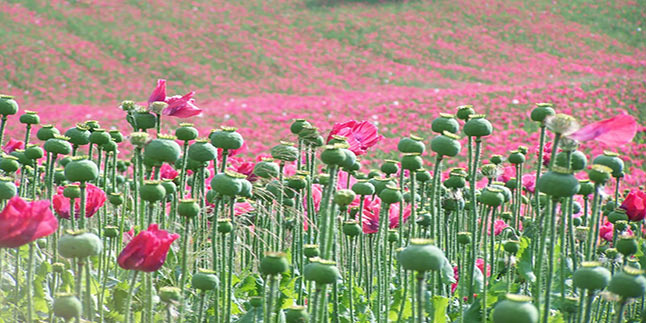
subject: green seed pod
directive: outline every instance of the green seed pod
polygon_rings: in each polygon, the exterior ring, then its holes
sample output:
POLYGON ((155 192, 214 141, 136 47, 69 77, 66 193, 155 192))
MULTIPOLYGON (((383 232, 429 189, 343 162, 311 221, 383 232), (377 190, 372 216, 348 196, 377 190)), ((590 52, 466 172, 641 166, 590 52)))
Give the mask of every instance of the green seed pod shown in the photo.
POLYGON ((626 257, 628 257, 635 254, 638 250, 638 245, 636 240, 635 237, 623 237, 619 239, 618 239, 616 243, 616 248, 620 253, 626 257))
POLYGON ((81 196, 79 185, 75 184, 67 184, 69 185, 65 185, 65 187, 63 191, 63 196, 69 199, 73 199, 80 198, 81 196))
POLYGON ((307 185, 307 180, 305 176, 299 175, 295 175, 290 177, 287 179, 287 186, 292 189, 295 190, 299 191, 304 189, 307 185))
POLYGON ((32 160, 26 157, 24 150, 18 149, 17 149, 10 153, 10 156, 12 156, 16 158, 19 164, 23 165, 24 166, 34 166, 34 164, 32 160))
POLYGON ((286 161, 290 162, 298 159, 298 150, 292 143, 288 142, 281 141, 279 144, 271 148, 270 152, 272 157, 277 160, 286 161))
POLYGON ((419 169, 415 171, 416 180, 422 183, 424 183, 430 181, 432 177, 429 171, 428 171, 424 169, 419 169))
POLYGON ((402 201, 403 197, 401 193, 399 188, 393 185, 386 185, 386 187, 379 193, 379 197, 382 201, 383 203, 390 204, 398 203, 402 201))
MULTIPOLYGON (((66 180, 63 169, 59 168, 56 168, 54 174, 54 181, 56 185, 64 185, 66 180)), ((99 184, 100 186, 100 181, 99 184)))
POLYGON ((144 184, 141 186, 139 191, 141 199, 150 203, 160 201, 166 196, 166 192, 161 182, 156 180, 150 181, 144 181, 144 184))
POLYGON ((82 310, 82 305, 79 299, 75 295, 69 294, 58 294, 54 300, 53 307, 53 311, 56 316, 62 318, 67 322, 79 316, 82 310))
POLYGON ((0 177, 0 200, 8 200, 15 196, 17 193, 17 188, 12 178, 6 177, 0 177))
POLYGON ((129 135, 131 144, 137 147, 143 147, 146 143, 148 140, 149 136, 147 133, 143 132, 134 132, 129 135))
POLYGON ((349 221, 345 221, 343 225, 342 230, 344 234, 350 237, 354 237, 358 236, 362 233, 362 229, 360 224, 357 221, 353 220, 347 220, 349 221))
POLYGON ((423 227, 429 227, 432 223, 432 219, 431 215, 427 212, 425 212, 420 214, 419 213, 419 217, 416 222, 416 223, 423 227))
POLYGON ((191 282, 191 286, 199 290, 204 291, 214 290, 218 288, 219 282, 215 272, 210 270, 200 268, 197 273, 192 276, 191 282))
POLYGON ((257 163, 254 167, 254 174, 259 177, 267 179, 274 178, 278 177, 280 170, 280 166, 271 159, 264 159, 257 163))
POLYGON ((575 177, 566 169, 554 166, 552 170, 547 172, 540 177, 536 185, 536 186, 539 191, 555 198, 566 197, 572 196, 578 192, 580 187, 578 179, 575 177))
POLYGON ((324 285, 331 284, 337 281, 340 276, 338 269, 335 262, 316 258, 312 258, 309 264, 305 265, 303 273, 305 280, 313 281, 319 284, 324 285))
POLYGON ((244 142, 243 138, 236 130, 238 129, 231 127, 226 127, 222 126, 219 130, 212 131, 209 137, 212 145, 218 148, 225 150, 233 150, 241 148, 244 142))
POLYGON ((580 186, 580 188, 578 194, 584 196, 584 198, 594 193, 594 184, 589 181, 591 180, 585 179, 581 180, 579 180, 580 186))
POLYGON ((435 271, 439 271, 444 264, 444 254, 440 249, 433 245, 432 245, 430 240, 422 239, 411 239, 411 243, 398 254, 398 260, 404 269, 420 272, 435 271))
POLYGON ((44 152, 42 148, 38 146, 29 144, 26 148, 25 151, 25 156, 30 159, 34 160, 38 160, 44 156, 44 152))
POLYGON ((459 141, 459 137, 453 133, 449 132, 444 132, 442 135, 434 137, 431 141, 431 150, 440 156, 454 157, 459 153, 461 149, 461 145, 459 141))
POLYGON ((340 149, 344 152, 345 157, 343 161, 339 166, 343 168, 345 171, 350 172, 357 164, 357 158, 355 153, 348 149, 343 148, 345 149, 340 149))
POLYGON ((9 155, 4 155, 0 160, 0 170, 2 170, 6 173, 11 173, 15 172, 20 168, 20 164, 17 157, 9 155))
POLYGON ((457 235, 457 239, 456 239, 459 244, 464 245, 470 244, 472 240, 472 233, 470 232, 458 232, 457 235))
POLYGON ((179 200, 178 206, 177 209, 177 213, 178 215, 183 217, 192 218, 196 217, 199 213, 200 211, 200 207, 196 200, 194 199, 187 199, 183 200, 179 200))
POLYGON ((260 271, 262 275, 272 276, 284 273, 289 269, 289 265, 286 259, 286 255, 284 253, 276 252, 266 252, 260 263, 260 271))
POLYGON ((112 153, 116 152, 118 147, 116 142, 115 142, 111 140, 105 144, 101 145, 101 149, 105 152, 109 152, 112 153))
POLYGON ((484 115, 471 115, 468 120, 465 124, 463 128, 465 134, 470 137, 482 137, 491 135, 493 131, 493 128, 490 122, 484 118, 484 115))
POLYGON ((164 286, 159 289, 159 296, 162 301, 166 303, 175 303, 180 301, 181 299, 181 289, 180 289, 176 287, 168 286, 164 286))
POLYGON ((581 266, 574 272, 573 277, 573 284, 578 288, 589 290, 602 290, 608 285, 611 278, 611 274, 606 268, 602 267, 600 263, 596 262, 582 262, 581 266))
POLYGON ((399 241, 399 235, 397 230, 393 229, 389 229, 387 233, 387 241, 391 243, 393 243, 399 241))
POLYGON ((60 262, 56 262, 52 264, 52 271, 55 273, 60 274, 64 272, 65 270, 65 264, 64 264, 60 262))
POLYGON ((507 240, 509 241, 504 242, 503 247, 505 251, 513 255, 516 255, 518 252, 520 248, 520 244, 519 241, 511 240, 507 240))
POLYGON ((287 307, 285 314, 285 322, 288 323, 305 323, 309 322, 309 315, 305 307, 301 306, 292 306, 288 308, 287 307))
POLYGON ((484 204, 491 207, 497 207, 503 204, 505 199, 502 189, 489 187, 482 191, 479 197, 479 201, 484 204))
POLYGON ((553 105, 550 103, 537 103, 535 108, 532 111, 530 116, 533 121, 543 123, 547 117, 556 115, 555 114, 555 110, 553 109, 553 105))
POLYGON ((118 237, 119 233, 119 227, 109 225, 104 228, 104 236, 109 238, 113 238, 118 237))
POLYGON ((181 150, 180 146, 174 139, 174 137, 171 137, 159 135, 159 138, 151 140, 144 148, 144 157, 153 160, 157 162, 165 162, 171 164, 175 163, 179 158, 181 150))
POLYGON ((489 187, 494 188, 501 190, 504 197, 504 202, 506 203, 511 201, 512 199, 512 193, 510 189, 506 187, 504 183, 500 182, 492 182, 491 186, 489 187))
POLYGON ((186 141, 194 140, 197 138, 199 134, 197 129, 193 127, 193 124, 189 123, 180 123, 178 128, 175 131, 175 136, 179 139, 177 140, 186 141))
POLYGON ((19 109, 19 104, 15 101, 13 96, 5 95, 0 95, 0 116, 1 114, 4 118, 5 117, 9 115, 13 115, 17 113, 19 109))
POLYGON ((502 164, 504 160, 502 156, 495 154, 497 155, 492 155, 490 158, 490 163, 497 165, 498 165, 502 164))
POLYGON ((380 168, 383 173, 388 177, 393 174, 396 174, 399 170, 399 165, 398 167, 399 162, 394 160, 385 160, 383 164, 382 164, 380 168))
MULTIPOLYGON (((253 184, 245 178, 242 178, 241 181, 242 187, 241 185, 241 190, 239 194, 240 197, 248 198, 252 198, 253 196, 253 184)), ((288 193, 292 195, 294 194, 294 190, 286 190, 286 192, 290 192, 288 193)))
POLYGON ((535 306, 532 303, 532 298, 528 296, 513 294, 507 294, 506 299, 500 302, 495 306, 493 314, 493 323, 537 323, 539 320, 539 313, 535 306))
POLYGON ((617 153, 606 151, 601 155, 594 157, 593 164, 603 165, 609 167, 612 171, 612 177, 619 178, 624 176, 624 163, 617 153))
POLYGON ((111 141, 115 143, 119 143, 123 142, 124 138, 120 131, 115 129, 109 131, 110 137, 111 137, 111 141))
POLYGON ((290 132, 295 135, 298 135, 302 130, 305 126, 311 127, 310 123, 304 119, 295 119, 290 126, 290 132))
POLYGON ((638 298, 644 296, 646 289, 646 278, 642 275, 644 271, 626 266, 624 268, 613 275, 608 286, 608 291, 618 295, 623 298, 638 298))
POLYGON ((91 133, 89 139, 91 144, 92 143, 98 145, 102 145, 107 144, 110 140, 111 142, 111 137, 109 133, 104 130, 106 129, 97 128, 99 129, 94 129, 91 133))
POLYGON ((344 207, 348 205, 353 202, 356 196, 355 192, 351 190, 347 189, 342 189, 336 191, 333 198, 334 202, 340 206, 344 207))
POLYGON ((421 157, 418 153, 404 153, 401 159, 401 164, 402 168, 407 170, 412 171, 422 168, 423 164, 423 161, 421 157))
POLYGON ((332 146, 328 145, 324 149, 321 153, 320 157, 323 162, 327 165, 341 165, 344 161, 346 157, 345 153, 341 147, 337 145, 332 146))
MULTIPOLYGON (((310 125, 303 125, 301 130, 300 130, 298 134, 299 138, 305 142, 306 144, 318 147, 316 144, 318 143, 318 139, 320 136, 317 128, 310 125)), ((321 142, 325 142, 324 141, 321 136, 321 142)))
POLYGON ((208 162, 217 158, 217 149, 215 147, 205 140, 198 140, 188 147, 188 157, 193 160, 204 163, 208 162))
POLYGON ((19 119, 20 123, 28 125, 35 125, 40 123, 40 118, 37 113, 38 112, 30 111, 24 111, 26 112, 22 115, 21 115, 19 119))
POLYGON ((597 184, 604 185, 610 178, 612 173, 612 169, 604 165, 597 164, 593 164, 588 171, 588 177, 592 183, 597 184))
POLYGON ((509 156, 508 159, 509 162, 515 165, 517 165, 521 164, 525 162, 525 155, 521 153, 518 151, 512 151, 509 156))
POLYGON ((54 137, 47 140, 43 146, 45 150, 49 153, 61 155, 66 155, 72 153, 72 147, 68 141, 68 137, 56 135, 54 137))
POLYGON ((69 231, 59 239, 58 246, 58 250, 61 256, 65 258, 86 258, 91 256, 95 256, 101 253, 103 246, 101 239, 95 234, 83 231, 71 232, 69 231))
POLYGON ((211 186, 213 190, 222 195, 229 196, 234 196, 238 195, 242 192, 243 186, 242 179, 246 178, 246 176, 235 172, 230 171, 226 171, 223 173, 219 173, 214 176, 211 181, 211 186))
POLYGON ((177 191, 177 187, 175 183, 172 180, 168 179, 163 179, 161 183, 164 188, 166 196, 170 196, 176 193, 177 191))
POLYGON ((411 134, 409 137, 405 137, 401 138, 398 144, 398 150, 403 153, 416 153, 420 154, 424 153, 425 149, 424 143, 422 142, 423 138, 416 136, 411 134))
POLYGON ((144 130, 155 128, 156 124, 156 117, 152 113, 143 111, 135 112, 133 120, 129 120, 129 123, 138 130, 146 131, 144 130))
POLYGON ((45 124, 47 125, 43 125, 37 132, 36 135, 39 140, 44 141, 45 141, 54 137, 54 135, 60 135, 60 133, 58 129, 54 128, 54 126, 50 124, 45 124))
POLYGON ((437 118, 432 121, 431 128, 432 131, 441 134, 445 131, 450 133, 457 134, 459 130, 459 124, 454 115, 444 113, 440 113, 440 117, 437 118))
POLYGON ((628 221, 629 219, 626 213, 626 210, 621 208, 617 208, 608 214, 608 221, 614 224, 618 221, 628 221))
POLYGON ((124 198, 122 193, 113 192, 108 196, 108 200, 112 205, 117 206, 122 205, 124 202, 124 198))
POLYGON ((456 113, 456 117, 461 120, 467 121, 468 120, 470 116, 475 114, 475 110, 474 110, 472 105, 461 105, 456 108, 457 112, 456 113))
POLYGON ((347 142, 348 137, 337 135, 332 135, 330 139, 327 143, 329 145, 342 144, 342 146, 346 147, 350 145, 347 142))
POLYGON ((230 219, 226 218, 228 219, 217 219, 217 229, 219 233, 225 234, 229 233, 233 230, 233 226, 230 219))
POLYGON ((252 296, 254 297, 250 297, 249 302, 250 305, 255 308, 259 308, 258 309, 263 306, 264 300, 264 298, 260 296, 252 296))
POLYGON ((99 174, 98 167, 93 161, 85 159, 84 157, 77 157, 72 159, 65 167, 65 171, 64 173, 67 180, 71 182, 86 182, 91 181, 97 178, 99 174))
POLYGON ((310 258, 318 257, 320 252, 319 253, 319 248, 317 244, 307 244, 303 245, 303 252, 305 257, 310 258))

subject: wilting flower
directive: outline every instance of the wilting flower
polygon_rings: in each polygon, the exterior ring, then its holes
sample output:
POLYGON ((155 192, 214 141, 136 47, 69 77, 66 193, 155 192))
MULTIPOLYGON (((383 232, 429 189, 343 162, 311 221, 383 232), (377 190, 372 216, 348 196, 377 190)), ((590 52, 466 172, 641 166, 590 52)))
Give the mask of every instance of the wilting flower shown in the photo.
POLYGON ((49 202, 44 200, 28 202, 17 196, 10 199, 0 215, 0 248, 16 248, 51 234, 55 232, 58 227, 58 221, 49 208, 49 202))
POLYGON ((341 123, 336 123, 328 135, 327 142, 331 140, 333 135, 339 135, 347 138, 347 142, 350 147, 348 148, 358 156, 364 154, 371 147, 380 141, 383 137, 382 135, 378 135, 376 126, 367 121, 359 122, 352 120, 341 123))
POLYGON ((168 179, 172 180, 176 178, 179 174, 175 169, 166 163, 164 163, 161 167, 160 171, 160 175, 162 179, 168 179))
POLYGON ((553 116, 548 116, 545 120, 546 127, 554 133, 559 134, 564 136, 568 136, 573 133, 579 130, 579 125, 575 118, 569 115, 563 114, 557 114, 553 116))
POLYGON ((24 142, 11 138, 2 148, 4 152, 4 153, 9 154, 13 152, 17 149, 23 149, 24 147, 24 142))
POLYGON ((611 118, 593 123, 586 126, 568 136, 573 139, 580 141, 596 140, 597 141, 612 146, 616 146, 625 144, 631 142, 637 131, 638 125, 634 118, 622 111, 623 113, 611 118))
MULTIPOLYGON (((87 183, 86 193, 85 216, 88 218, 93 216, 104 204, 107 198, 107 197, 104 191, 92 184, 87 183)), ((52 205, 55 212, 62 218, 69 219, 70 215, 70 206, 69 199, 63 196, 64 187, 58 187, 57 194, 53 196, 52 205)), ((80 215, 80 199, 75 199, 75 215, 77 219, 80 215)))
POLYGON ((148 229, 139 233, 127 244, 118 257, 117 261, 120 267, 127 270, 134 270, 148 272, 153 272, 159 269, 164 263, 171 244, 180 236, 177 234, 171 234, 164 230, 160 230, 157 224, 151 224, 148 229))
POLYGON ((630 220, 635 222, 642 221, 646 216, 646 193, 636 190, 631 190, 622 203, 621 208, 625 210, 627 215, 630 220))
POLYGON ((194 90, 182 96, 177 95, 175 96, 166 97, 166 80, 162 79, 158 79, 156 88, 153 91, 148 100, 149 107, 154 102, 164 102, 169 105, 163 109, 162 114, 166 116, 173 116, 183 118, 190 117, 201 113, 203 111, 195 106, 193 97, 195 93, 194 90))

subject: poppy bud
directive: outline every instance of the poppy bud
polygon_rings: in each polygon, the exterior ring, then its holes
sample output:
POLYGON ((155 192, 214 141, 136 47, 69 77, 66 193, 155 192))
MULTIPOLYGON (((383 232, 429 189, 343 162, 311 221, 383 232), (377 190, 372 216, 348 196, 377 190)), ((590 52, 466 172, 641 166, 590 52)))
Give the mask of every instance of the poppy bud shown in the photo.
POLYGON ((362 229, 360 225, 357 221, 353 220, 349 220, 349 221, 344 222, 342 229, 344 234, 350 237, 355 237, 361 234, 362 233, 362 229))
POLYGON ((86 182, 91 181, 97 178, 99 174, 98 166, 92 161, 84 158, 86 156, 79 156, 72 159, 65 167, 64 173, 67 180, 71 182, 86 182))
POLYGON ((441 134, 445 131, 452 133, 458 133, 459 129, 459 124, 456 119, 454 115, 444 113, 440 113, 440 117, 437 118, 432 121, 431 128, 432 131, 441 134))
POLYGON ((608 286, 607 290, 624 298, 638 298, 643 296, 646 291, 646 279, 643 275, 643 271, 632 267, 625 266, 624 268, 613 275, 608 286))
POLYGON ((207 291, 216 289, 219 285, 219 281, 214 271, 199 268, 197 273, 193 275, 191 281, 191 285, 195 288, 202 291, 207 291))
POLYGON ((38 146, 29 144, 26 148, 25 151, 25 156, 30 159, 32 160, 36 160, 41 158, 44 156, 44 152, 42 148, 38 146))
POLYGON ((531 111, 531 116, 530 116, 533 121, 543 123, 547 117, 553 116, 555 115, 555 111, 553 108, 553 104, 549 103, 537 103, 535 108, 531 111))
POLYGON ((610 272, 606 268, 602 267, 600 263, 596 262, 582 262, 580 267, 574 272, 573 277, 573 283, 575 287, 584 289, 589 290, 601 290, 605 288, 608 284, 610 280, 611 276, 610 272))
POLYGON ((332 283, 336 282, 340 274, 337 267, 334 261, 325 260, 316 258, 313 258, 309 264, 305 265, 303 273, 305 280, 310 280, 322 285, 332 284, 332 283))
POLYGON ((306 310, 305 307, 301 306, 292 306, 288 308, 287 309, 285 313, 285 319, 286 323, 305 323, 309 322, 309 315, 306 310))
POLYGON ((58 243, 58 250, 61 256, 67 258, 84 258, 97 255, 102 251, 103 244, 99 237, 92 233, 82 231, 70 232, 69 232, 61 237, 58 243))
POLYGON ((219 130, 212 131, 209 136, 212 145, 218 148, 225 150, 233 150, 241 148, 244 142, 243 138, 237 131, 236 133, 237 128, 221 126, 219 130))
POLYGON ((217 229, 219 233, 225 234, 229 233, 233 230, 233 226, 231 222, 231 219, 226 218, 224 219, 217 219, 217 229))
POLYGON ((37 132, 36 135, 39 140, 44 141, 45 141, 54 137, 54 135, 60 135, 60 134, 59 130, 54 127, 54 126, 50 124, 45 124, 47 125, 43 125, 37 132))
POLYGON ((552 170, 545 173, 538 179, 536 186, 539 191, 553 197, 553 198, 568 197, 572 196, 579 191, 579 180, 574 176, 565 168, 554 166, 552 170))
POLYGON ((178 215, 182 216, 183 217, 191 218, 195 217, 199 214, 200 210, 200 207, 196 200, 192 199, 187 199, 183 200, 180 200, 178 205, 177 208, 178 215))
POLYGON ((617 153, 606 151, 601 155, 597 156, 593 161, 593 164, 603 165, 609 167, 612 171, 612 176, 616 178, 623 177, 624 163, 617 153))
POLYGON ((74 295, 70 294, 58 294, 54 301, 53 306, 53 310, 55 315, 62 318, 66 321, 69 321, 73 318, 77 318, 80 314, 82 309, 82 305, 78 298, 74 295))
POLYGON ((474 110, 472 105, 462 105, 457 107, 456 117, 461 120, 467 121, 468 120, 470 116, 475 114, 475 110, 474 110))
POLYGON ((442 133, 442 135, 434 137, 431 141, 431 150, 438 154, 440 156, 444 156, 453 157, 460 153, 461 147, 461 143, 458 141, 459 137, 455 134, 447 131, 447 132, 442 133))
POLYGON ((289 265, 287 261, 284 253, 276 252, 266 252, 265 255, 260 262, 260 272, 264 275, 272 276, 284 273, 289 269, 289 265))
POLYGON ((170 286, 164 286, 159 289, 159 296, 162 301, 166 303, 172 303, 179 302, 181 298, 181 291, 179 288, 170 286))
POLYGON ((423 138, 416 136, 411 134, 409 137, 405 137, 401 138, 397 146, 399 151, 403 153, 415 153, 422 154, 425 150, 425 146, 423 142, 422 143, 423 138))
POLYGON ((69 138, 64 136, 56 135, 46 141, 43 147, 46 151, 53 154, 66 155, 72 152, 72 148, 69 142, 68 143, 69 138))
POLYGON ((304 119, 295 119, 290 126, 290 132, 295 135, 297 135, 301 132, 303 128, 307 126, 311 126, 311 124, 307 121, 304 119))
POLYGON ((532 298, 528 296, 513 294, 507 294, 506 299, 498 303, 495 307, 493 313, 493 323, 537 323, 539 319, 539 314, 537 309, 532 303, 532 298))
POLYGON ((431 244, 431 240, 421 239, 411 239, 411 243, 398 254, 398 260, 404 269, 420 272, 433 271, 438 271, 443 267, 445 257, 443 252, 435 246, 431 244))
POLYGON ((379 197, 382 201, 384 203, 388 204, 392 204, 401 202, 403 198, 399 188, 393 185, 386 185, 386 187, 379 193, 379 197))
POLYGON ((298 159, 298 150, 293 144, 289 142, 285 142, 281 141, 279 144, 271 148, 270 152, 272 157, 277 160, 286 161, 290 162, 298 159))
POLYGON ((303 252, 305 256, 305 257, 309 258, 318 257, 319 255, 319 249, 317 244, 307 244, 303 245, 303 252))
POLYGON ((217 150, 215 147, 205 140, 198 140, 188 147, 188 157, 193 160, 200 162, 208 162, 217 158, 217 150))
POLYGON ((509 240, 505 242, 504 241, 503 247, 505 251, 513 255, 517 254, 518 250, 519 252, 520 246, 519 241, 509 240))
POLYGON ((401 165, 403 169, 411 171, 416 170, 422 168, 423 164, 423 161, 419 153, 406 153, 402 156, 401 161, 401 165))
POLYGON ((484 115, 470 115, 468 121, 464 124, 463 130, 466 135, 470 137, 482 137, 491 135, 493 131, 493 128, 490 122, 484 118, 484 115))
POLYGON ((399 162, 394 160, 385 160, 380 169, 388 177, 393 174, 395 174, 399 171, 399 167, 398 166, 399 162))
POLYGON ((171 164, 175 162, 179 157, 181 149, 175 140, 175 136, 170 136, 158 135, 158 138, 152 140, 145 146, 144 151, 144 157, 151 159, 158 162, 165 162, 171 164))
POLYGON ((111 141, 111 136, 105 130, 105 129, 98 128, 91 132, 89 139, 91 143, 98 145, 103 145, 111 141))
POLYGON ((39 124, 40 122, 40 118, 37 113, 38 112, 32 111, 25 111, 25 113, 19 117, 19 122, 28 125, 32 125, 39 124))

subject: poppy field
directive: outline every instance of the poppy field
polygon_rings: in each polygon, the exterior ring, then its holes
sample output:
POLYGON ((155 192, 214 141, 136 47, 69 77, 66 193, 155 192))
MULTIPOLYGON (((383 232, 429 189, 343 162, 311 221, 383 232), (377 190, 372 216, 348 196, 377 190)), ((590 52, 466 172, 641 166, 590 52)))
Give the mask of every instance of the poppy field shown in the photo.
POLYGON ((0 59, 0 148, 0 322, 343 322, 462 322, 469 323, 646 322, 646 80, 646 11, 639 1, 590 2, 578 0, 568 2, 491 0, 481 1, 259 0, 226 1, 78 1, 10 0, 0 2, 0 59))

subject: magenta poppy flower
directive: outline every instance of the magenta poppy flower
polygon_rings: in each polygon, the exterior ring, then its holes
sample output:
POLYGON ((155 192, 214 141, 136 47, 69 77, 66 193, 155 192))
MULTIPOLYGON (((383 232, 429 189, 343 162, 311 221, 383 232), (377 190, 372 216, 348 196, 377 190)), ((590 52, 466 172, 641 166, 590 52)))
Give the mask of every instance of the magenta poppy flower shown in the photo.
POLYGON ((58 227, 58 221, 49 208, 49 201, 44 200, 28 202, 17 196, 15 196, 8 201, 6 206, 0 214, 0 248, 16 248, 51 234, 55 232, 58 227))
POLYGON ((350 120, 342 123, 336 123, 328 135, 327 142, 331 140, 333 135, 338 135, 346 137, 347 141, 350 146, 349 149, 354 152, 357 156, 365 154, 368 149, 378 143, 384 137, 378 134, 376 126, 368 121, 364 121, 358 122, 354 120, 350 120))
POLYGON ((164 79, 158 79, 157 81, 157 85, 150 96, 148 100, 148 101, 149 106, 152 102, 160 101, 165 102, 166 100, 166 80, 164 79))
MULTIPOLYGON (((92 217, 104 204, 107 198, 105 192, 101 189, 92 184, 87 183, 85 213, 86 218, 92 217)), ((69 219, 70 215, 70 206, 69 199, 63 196, 64 187, 57 187, 57 194, 52 197, 52 205, 55 212, 62 218, 69 219)), ((75 199, 75 215, 77 219, 80 215, 80 199, 75 199)))
POLYGON ((451 286, 451 293, 453 294, 457 288, 459 281, 459 270, 457 266, 455 266, 454 265, 453 270, 455 281, 451 286))
MULTIPOLYGON (((494 221, 494 235, 496 236, 500 235, 505 228, 509 227, 509 225, 504 221, 499 219, 494 221)), ((487 233, 488 231, 488 234, 491 234, 491 230, 489 226, 487 233)))
POLYGON ((160 177, 163 179, 168 179, 172 180, 176 178, 179 174, 174 168, 166 163, 165 163, 161 166, 160 173, 160 177))
POLYGON ((536 175, 535 173, 525 174, 522 177, 522 185, 524 189, 531 193, 535 193, 536 175))
POLYGON ((362 226, 364 234, 372 234, 378 232, 379 226, 380 200, 377 196, 373 199, 366 197, 364 201, 364 206, 362 214, 362 226))
POLYGON ((151 94, 148 100, 149 105, 154 102, 159 101, 165 102, 169 105, 162 111, 162 115, 183 118, 194 116, 199 114, 203 111, 195 106, 193 97, 196 92, 192 91, 182 96, 177 95, 168 97, 166 94, 166 80, 162 79, 159 79, 155 88, 151 94))
POLYGON ((630 220, 635 222, 642 221, 646 216, 646 193, 636 190, 631 190, 622 203, 621 206, 622 209, 626 210, 626 213, 630 220))
POLYGON ((160 230, 157 224, 151 224, 148 229, 143 231, 138 234, 127 244, 118 257, 117 261, 120 267, 127 270, 134 270, 146 272, 153 272, 158 270, 164 263, 171 244, 180 236, 177 234, 171 234, 164 230, 160 230))
POLYGON ((569 135, 570 138, 580 141, 594 140, 610 146, 616 146, 623 145, 632 141, 637 131, 638 126, 633 116, 623 113, 611 118, 590 124, 569 135))
MULTIPOLYGON (((482 258, 478 258, 476 261, 476 266, 481 272, 484 276, 485 271, 484 270, 484 261, 482 258)), ((491 274, 491 269, 490 264, 487 264, 487 268, 486 275, 488 278, 491 274)))
POLYGON ((497 180, 501 182, 506 183, 512 178, 516 176, 515 166, 506 166, 504 167, 503 168, 503 173, 499 176, 498 176, 497 180))
POLYGON ((22 141, 11 138, 2 148, 5 153, 9 154, 13 152, 17 149, 23 149, 24 147, 24 142, 22 141))
POLYGON ((251 212, 255 210, 255 209, 251 203, 247 202, 238 202, 240 203, 235 203, 234 209, 234 213, 236 217, 237 216, 251 212))
POLYGON ((605 223, 605 224, 601 226, 599 230, 599 237, 609 242, 613 240, 613 233, 614 227, 612 223, 608 222, 605 223))
MULTIPOLYGON (((543 166, 548 167, 550 162, 552 149, 552 142, 549 141, 544 144, 543 151, 543 157, 542 155, 543 162, 543 166)), ((538 144, 535 148, 536 152, 536 156, 538 159, 539 153, 539 149, 538 144)))
MULTIPOLYGON (((400 204, 396 203, 391 205, 389 212, 389 228, 391 229, 395 229, 399 227, 399 218, 400 204)), ((406 223, 409 218, 411 214, 411 205, 407 203, 407 204, 404 209, 403 214, 403 222, 406 223)))

